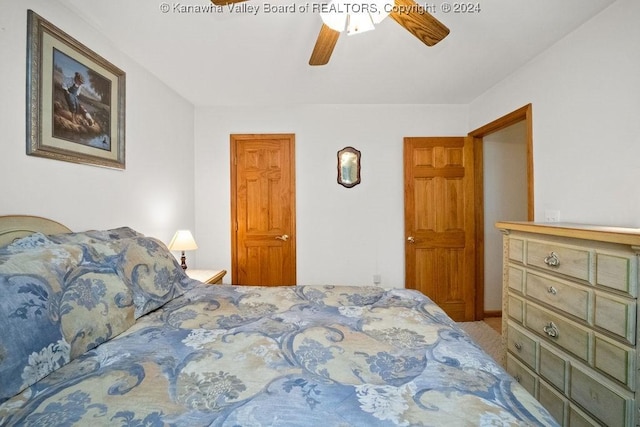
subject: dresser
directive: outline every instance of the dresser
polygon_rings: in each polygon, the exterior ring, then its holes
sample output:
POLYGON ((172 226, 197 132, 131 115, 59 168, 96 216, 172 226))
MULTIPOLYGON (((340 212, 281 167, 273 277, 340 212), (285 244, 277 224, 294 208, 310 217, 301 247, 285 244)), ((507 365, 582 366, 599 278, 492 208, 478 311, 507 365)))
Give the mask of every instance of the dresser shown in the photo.
POLYGON ((640 230, 621 228, 559 223, 499 222, 495 225, 503 232, 503 341, 506 351, 505 360, 507 371, 546 407, 561 425, 580 426, 600 425, 613 426, 635 426, 640 424, 638 403, 640 386, 638 339, 638 256, 640 252, 640 230))

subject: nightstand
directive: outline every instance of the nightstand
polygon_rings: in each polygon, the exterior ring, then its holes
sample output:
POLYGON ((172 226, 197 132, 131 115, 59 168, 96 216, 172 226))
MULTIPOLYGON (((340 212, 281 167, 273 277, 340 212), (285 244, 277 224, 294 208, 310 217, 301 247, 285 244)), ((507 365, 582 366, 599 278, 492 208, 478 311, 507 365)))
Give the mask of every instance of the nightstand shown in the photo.
POLYGON ((215 270, 193 269, 187 269, 186 272, 189 277, 207 284, 222 284, 222 279, 226 274, 226 270, 215 270))

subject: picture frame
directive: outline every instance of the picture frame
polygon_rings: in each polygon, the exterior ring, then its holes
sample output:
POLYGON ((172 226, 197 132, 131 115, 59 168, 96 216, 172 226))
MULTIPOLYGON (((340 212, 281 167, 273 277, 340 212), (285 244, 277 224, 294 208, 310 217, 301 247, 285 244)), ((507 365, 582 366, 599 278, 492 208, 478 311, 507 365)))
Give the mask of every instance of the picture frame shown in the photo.
POLYGON ((28 9, 27 38, 27 155, 35 156, 70 162, 125 170, 125 73, 117 67, 33 11, 28 9))

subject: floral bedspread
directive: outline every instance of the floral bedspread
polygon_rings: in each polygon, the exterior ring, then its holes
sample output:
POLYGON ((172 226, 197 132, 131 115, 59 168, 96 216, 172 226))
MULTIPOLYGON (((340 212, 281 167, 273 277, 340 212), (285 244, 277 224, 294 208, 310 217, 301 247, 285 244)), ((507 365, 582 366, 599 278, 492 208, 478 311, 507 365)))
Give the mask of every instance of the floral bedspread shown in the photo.
POLYGON ((417 291, 369 287, 303 286, 268 288, 200 285, 142 317, 124 333, 83 354, 0 405, 0 425, 219 426, 400 426, 557 425, 547 413, 525 390, 461 331, 439 307, 417 291))

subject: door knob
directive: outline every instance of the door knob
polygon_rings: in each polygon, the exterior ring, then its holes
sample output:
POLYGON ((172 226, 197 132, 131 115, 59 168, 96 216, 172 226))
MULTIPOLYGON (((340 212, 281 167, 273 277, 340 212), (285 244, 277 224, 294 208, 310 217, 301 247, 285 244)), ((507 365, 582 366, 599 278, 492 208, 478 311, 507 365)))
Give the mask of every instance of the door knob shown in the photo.
POLYGON ((286 241, 290 238, 289 237, 287 234, 283 234, 285 235, 279 236, 274 237, 279 240, 286 241))
POLYGON ((407 239, 408 242, 413 244, 414 242, 415 244, 415 240, 413 236, 409 236, 407 239))

